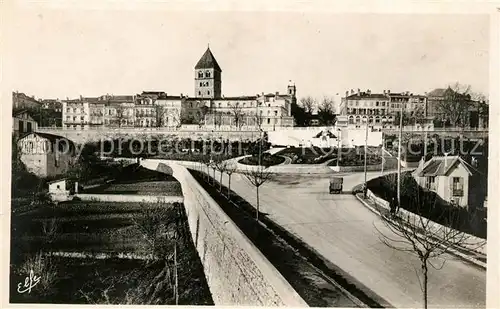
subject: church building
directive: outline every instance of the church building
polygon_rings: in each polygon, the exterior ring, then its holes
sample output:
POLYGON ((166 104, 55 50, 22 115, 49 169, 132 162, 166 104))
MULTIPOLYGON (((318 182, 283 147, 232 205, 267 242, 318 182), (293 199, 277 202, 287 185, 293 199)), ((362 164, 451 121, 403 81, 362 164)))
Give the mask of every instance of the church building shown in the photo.
POLYGON ((291 114, 291 104, 296 101, 296 86, 290 82, 287 88, 287 92, 283 94, 278 92, 231 97, 222 96, 222 70, 211 50, 207 49, 195 66, 194 91, 195 89, 195 98, 186 98, 182 105, 182 117, 185 123, 202 123, 205 127, 215 129, 239 130, 245 128, 257 126, 265 130, 274 130, 278 127, 288 127, 293 126, 293 118, 291 114))

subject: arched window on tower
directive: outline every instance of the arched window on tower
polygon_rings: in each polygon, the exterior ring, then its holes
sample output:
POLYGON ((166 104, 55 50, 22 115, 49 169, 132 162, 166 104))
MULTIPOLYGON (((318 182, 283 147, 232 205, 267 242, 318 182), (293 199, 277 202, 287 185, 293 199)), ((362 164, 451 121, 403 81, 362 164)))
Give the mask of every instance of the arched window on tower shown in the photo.
POLYGON ((211 73, 209 72, 211 71, 206 71, 205 74, 206 77, 209 78, 210 78, 211 73))
POLYGON ((203 72, 199 71, 198 74, 198 78, 203 78, 203 72))

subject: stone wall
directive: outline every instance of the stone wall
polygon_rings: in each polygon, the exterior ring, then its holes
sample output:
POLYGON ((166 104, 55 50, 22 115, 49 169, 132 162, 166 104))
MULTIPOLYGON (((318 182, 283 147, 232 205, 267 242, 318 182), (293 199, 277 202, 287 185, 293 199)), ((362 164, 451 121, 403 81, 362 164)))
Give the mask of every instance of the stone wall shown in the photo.
POLYGON ((76 143, 94 142, 102 140, 110 140, 119 138, 130 139, 134 138, 142 140, 153 139, 164 139, 183 138, 200 139, 224 140, 228 139, 232 141, 245 140, 254 140, 259 137, 259 133, 251 131, 222 131, 202 130, 168 130, 153 128, 125 128, 119 129, 115 128, 99 129, 76 130, 56 128, 38 128, 37 132, 53 134, 64 137, 76 143))
POLYGON ((203 265, 206 278, 214 301, 216 305, 286 306, 301 307, 308 306, 304 301, 276 269, 253 244, 184 167, 173 161, 148 159, 141 162, 144 167, 160 171, 167 171, 171 168, 173 175, 181 184, 184 195, 184 204, 193 241, 203 265))

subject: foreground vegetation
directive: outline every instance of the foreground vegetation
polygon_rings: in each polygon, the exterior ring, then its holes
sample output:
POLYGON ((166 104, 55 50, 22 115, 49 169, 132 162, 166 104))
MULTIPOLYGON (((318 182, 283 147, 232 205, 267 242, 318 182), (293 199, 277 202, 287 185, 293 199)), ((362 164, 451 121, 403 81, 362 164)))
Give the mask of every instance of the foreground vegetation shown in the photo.
POLYGON ((11 302, 126 304, 213 304, 204 276, 203 270, 190 235, 183 207, 179 204, 109 203, 95 202, 67 202, 62 204, 40 207, 25 214, 12 217, 11 268, 11 302), (16 292, 17 283, 22 282, 29 274, 30 269, 43 278, 51 278, 44 288, 34 287, 31 293, 20 294, 16 292), (77 256, 69 256, 70 252, 77 256))

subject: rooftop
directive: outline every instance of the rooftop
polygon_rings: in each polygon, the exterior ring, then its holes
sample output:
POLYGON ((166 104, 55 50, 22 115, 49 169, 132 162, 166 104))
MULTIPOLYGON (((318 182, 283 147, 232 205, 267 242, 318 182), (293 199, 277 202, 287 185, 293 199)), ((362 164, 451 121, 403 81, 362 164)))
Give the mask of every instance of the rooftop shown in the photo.
POLYGON ((219 71, 222 71, 220 67, 215 58, 210 50, 210 48, 207 48, 207 49, 196 65, 194 69, 215 69, 219 71))
POLYGON ((460 164, 462 164, 469 174, 471 175, 474 173, 480 173, 477 169, 458 156, 434 156, 428 161, 424 164, 421 170, 417 175, 421 177, 438 176, 447 176, 454 168, 460 164))

